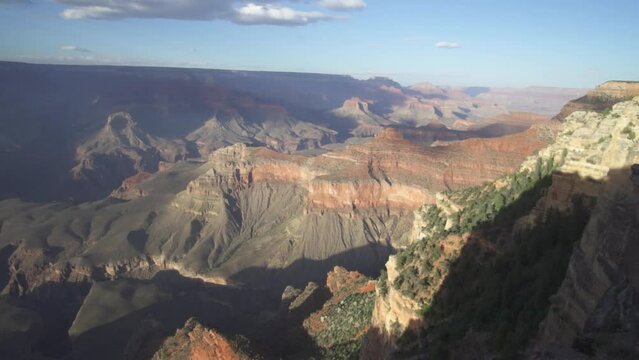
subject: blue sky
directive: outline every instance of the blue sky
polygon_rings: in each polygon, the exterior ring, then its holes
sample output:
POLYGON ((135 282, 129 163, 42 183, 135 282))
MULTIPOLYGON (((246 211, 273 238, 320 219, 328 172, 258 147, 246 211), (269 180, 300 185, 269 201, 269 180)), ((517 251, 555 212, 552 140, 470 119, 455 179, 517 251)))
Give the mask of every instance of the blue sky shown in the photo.
POLYGON ((359 77, 388 76, 404 84, 426 81, 450 85, 519 86, 539 85, 573 87, 591 87, 610 79, 639 80, 639 1, 635 0, 378 0, 253 0, 0 0, 0 59, 48 63, 152 65, 255 70, 292 71, 349 74, 359 77))

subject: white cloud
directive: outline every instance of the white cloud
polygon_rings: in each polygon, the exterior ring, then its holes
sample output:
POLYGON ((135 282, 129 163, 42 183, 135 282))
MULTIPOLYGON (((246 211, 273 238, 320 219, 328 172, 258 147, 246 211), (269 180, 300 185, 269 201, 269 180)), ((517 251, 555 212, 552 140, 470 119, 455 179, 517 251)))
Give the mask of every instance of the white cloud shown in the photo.
POLYGON ((68 51, 81 52, 86 53, 90 52, 90 50, 86 48, 79 47, 74 45, 65 45, 60 47, 61 50, 68 51))
POLYGON ((62 17, 66 19, 72 20, 88 18, 100 18, 115 17, 122 12, 116 9, 103 6, 87 6, 85 7, 77 7, 64 10, 61 14, 62 17))
POLYGON ((436 43, 435 42, 435 47, 439 48, 450 49, 454 49, 459 48, 462 46, 460 44, 456 42, 444 41, 440 41, 436 43))
POLYGON ((366 8, 367 4, 362 0, 320 0, 320 5, 327 8, 335 10, 353 10, 362 9, 366 8))
MULTIPOLYGON (((286 6, 278 5, 286 0, 263 0, 258 3, 248 2, 244 0, 54 0, 69 7, 60 12, 61 17, 71 20, 84 19, 113 19, 136 18, 156 18, 190 20, 224 20, 242 24, 298 25, 304 25, 320 21, 332 20, 337 18, 319 11, 305 11, 286 6)), ((287 0, 297 3, 298 1, 287 0)))
POLYGON ((266 5, 249 3, 236 10, 237 14, 234 19, 234 22, 248 24, 268 24, 291 25, 303 25, 323 20, 330 20, 332 17, 323 13, 315 11, 300 11, 287 7, 265 4, 266 5))
POLYGON ((234 0, 216 0, 212 1, 204 0, 55 0, 70 7, 62 11, 61 16, 66 19, 108 19, 131 18, 155 18, 178 19, 210 20, 232 16, 234 0))

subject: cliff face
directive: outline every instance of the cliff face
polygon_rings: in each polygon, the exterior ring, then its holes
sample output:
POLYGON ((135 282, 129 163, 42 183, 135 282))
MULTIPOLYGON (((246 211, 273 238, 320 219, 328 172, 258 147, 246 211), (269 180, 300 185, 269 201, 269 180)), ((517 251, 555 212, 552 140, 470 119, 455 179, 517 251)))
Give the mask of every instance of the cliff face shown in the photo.
MULTIPOLYGON (((333 265, 342 264, 370 273, 382 263, 393 247, 403 243, 411 232, 412 212, 424 203, 433 203, 435 191, 481 183, 513 169, 522 159, 547 141, 534 130, 529 133, 482 140, 465 140, 440 147, 406 140, 400 131, 388 128, 371 140, 314 155, 279 153, 269 149, 234 145, 213 152, 205 162, 179 162, 154 174, 140 173, 124 182, 113 196, 126 202, 108 200, 80 206, 62 204, 52 207, 5 201, 0 238, 4 244, 27 249, 41 249, 41 256, 34 257, 42 266, 25 262, 17 252, 14 256, 17 262, 10 286, 12 292, 22 293, 46 281, 49 271, 61 274, 60 279, 79 277, 89 279, 98 274, 106 278, 114 278, 126 273, 152 273, 160 269, 177 269, 186 275, 220 283, 261 283, 272 280, 282 285, 322 277, 333 265), (28 213, 51 214, 24 223, 20 214, 28 213), (19 272, 26 274, 25 280, 19 280, 19 272), (49 251, 49 246, 64 250, 49 251)), ((130 122, 124 122, 120 128, 135 131, 130 122)), ((129 142, 133 144, 144 136, 136 136, 129 142)))
MULTIPOLYGON (((635 265, 637 253, 635 244, 639 234, 639 189, 637 185, 636 166, 617 175, 612 175, 615 169, 639 162, 639 153, 635 136, 639 123, 639 109, 636 97, 634 101, 617 104, 603 121, 588 119, 595 129, 608 129, 609 137, 614 144, 601 151, 587 152, 589 166, 580 169, 582 175, 600 179, 607 175, 607 184, 598 197, 598 204, 582 237, 573 252, 564 281, 558 291, 551 299, 551 307, 540 329, 535 343, 538 350, 575 347, 582 352, 604 358, 611 356, 614 350, 632 357, 639 355, 633 345, 639 338, 635 313, 639 306, 634 298, 639 290, 636 281, 638 270, 635 265)), ((614 86, 615 93, 625 95, 628 89, 614 86)), ((567 164, 575 171, 579 171, 576 164, 567 164)), ((595 136, 606 136, 600 133, 595 136)))
POLYGON ((547 316, 540 327, 538 337, 535 341, 536 352, 575 347, 582 352, 604 358, 612 357, 614 352, 625 353, 628 359, 638 356, 635 344, 638 339, 636 311, 639 307, 636 297, 639 288, 636 280, 639 274, 636 264, 638 254, 635 242, 639 235, 639 192, 637 188, 633 193, 616 193, 614 198, 601 197, 589 224, 572 255, 565 279, 558 291, 551 299, 551 306, 547 316))
MULTIPOLYGON (((367 340, 364 354, 384 353, 401 352, 407 350, 433 352, 439 338, 439 329, 448 321, 459 322, 463 319, 440 318, 450 306, 440 303, 460 301, 472 304, 472 298, 455 299, 456 286, 460 273, 454 262, 469 262, 463 258, 464 251, 471 251, 479 259, 495 257, 513 247, 511 239, 549 224, 540 221, 557 209, 565 214, 578 214, 571 200, 579 196, 592 206, 592 199, 597 199, 597 205, 574 251, 568 251, 561 261, 567 264, 566 278, 553 296, 534 343, 540 351, 530 356, 556 351, 560 354, 572 345, 587 353, 605 356, 616 346, 633 353, 631 344, 637 336, 634 317, 620 320, 635 310, 633 280, 636 275, 629 259, 634 251, 630 239, 636 238, 637 226, 636 187, 630 179, 630 166, 639 162, 639 140, 636 136, 639 126, 639 98, 615 104, 606 114, 578 111, 567 117, 561 128, 556 129, 553 143, 525 161, 515 175, 498 180, 490 185, 471 190, 438 194, 436 206, 416 210, 413 243, 390 258, 378 286, 372 330, 367 340), (476 216, 494 216, 491 207, 510 202, 508 195, 530 174, 540 173, 539 178, 553 171, 551 185, 526 202, 533 205, 528 212, 519 214, 510 229, 498 229, 494 232, 478 230, 470 232, 474 227, 465 224, 476 216), (624 335, 611 335, 611 324, 619 320, 624 335), (416 269, 409 265, 414 257, 418 259, 416 269), (425 337, 427 346, 414 339, 425 337), (480 212, 474 213, 475 204, 483 208, 480 212), (416 334, 406 343, 406 334, 416 334), (490 201, 485 205, 479 199, 483 197, 490 201), (428 315, 432 306, 435 313, 428 315)), ((465 335, 454 346, 464 348, 473 346, 485 354, 494 354, 496 348, 490 334, 465 330, 460 333, 465 335)), ((473 288, 473 280, 465 286, 473 288)), ((500 215, 503 221, 509 215, 500 215)))
POLYGON ((307 211, 336 210, 350 212, 355 210, 380 209, 387 213, 411 211, 425 203, 433 203, 433 191, 448 188, 457 188, 486 181, 512 169, 527 155, 543 146, 546 142, 536 129, 524 133, 490 139, 472 139, 450 144, 445 147, 429 147, 405 140, 400 130, 385 129, 371 141, 357 145, 347 145, 345 149, 325 153, 318 156, 284 155, 265 149, 254 150, 238 145, 215 152, 209 159, 212 169, 188 185, 188 192, 195 195, 207 195, 212 187, 219 187, 243 189, 259 183, 283 183, 293 185, 307 192, 307 211))
POLYGON ((609 81, 592 90, 584 96, 572 101, 568 102, 554 119, 562 121, 571 114, 576 111, 593 111, 600 112, 606 110, 616 103, 621 101, 630 99, 635 96, 639 95, 639 82, 609 81))
POLYGON ((376 292, 375 304, 371 321, 371 328, 368 333, 362 351, 362 359, 380 359, 389 358, 396 347, 396 343, 399 337, 403 332, 410 331, 415 331, 419 332, 423 324, 422 319, 417 315, 421 307, 420 303, 411 297, 403 295, 399 290, 392 286, 388 286, 388 284, 394 284, 400 274, 397 268, 397 263, 395 258, 392 256, 386 264, 386 272, 381 274, 388 277, 384 280, 384 285, 377 287, 376 292))

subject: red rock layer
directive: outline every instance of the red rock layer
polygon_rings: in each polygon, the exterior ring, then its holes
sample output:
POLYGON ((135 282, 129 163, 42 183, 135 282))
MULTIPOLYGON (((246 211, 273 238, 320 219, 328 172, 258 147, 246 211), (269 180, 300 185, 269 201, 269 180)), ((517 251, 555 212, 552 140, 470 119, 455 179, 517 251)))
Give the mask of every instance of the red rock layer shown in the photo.
MULTIPOLYGON (((139 197, 142 197, 146 195, 144 191, 134 186, 145 181, 150 178, 152 174, 143 171, 125 179, 122 183, 120 187, 114 190, 111 195, 113 197, 123 199, 131 199, 139 197)), ((160 162, 161 165, 165 162, 160 162)))
POLYGON ((248 358, 236 350, 229 340, 220 334, 213 330, 203 326, 193 319, 189 319, 183 328, 179 329, 173 337, 167 338, 152 359, 156 360, 248 360, 248 358))
POLYGON ((238 189, 262 182, 276 182, 292 184, 307 189, 307 206, 309 210, 328 210, 349 211, 365 209, 375 209, 393 213, 411 211, 426 203, 433 203, 435 192, 450 189, 454 189, 493 180, 503 174, 516 169, 525 158, 546 145, 548 141, 541 138, 537 129, 531 129, 521 133, 491 139, 471 139, 450 143, 445 146, 429 146, 406 140, 399 130, 389 128, 382 131, 371 141, 315 156, 289 155, 265 149, 249 149, 238 145, 215 152, 209 160, 215 163, 212 171, 188 184, 188 192, 202 196, 219 195, 219 189, 238 189))

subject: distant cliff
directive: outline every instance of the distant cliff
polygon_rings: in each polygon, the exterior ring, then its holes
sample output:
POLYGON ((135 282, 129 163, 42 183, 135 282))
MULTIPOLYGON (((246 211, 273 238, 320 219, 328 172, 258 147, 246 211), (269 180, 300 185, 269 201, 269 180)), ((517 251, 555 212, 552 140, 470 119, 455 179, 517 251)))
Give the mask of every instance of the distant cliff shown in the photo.
POLYGON ((384 78, 360 80, 347 76, 335 75, 138 67, 45 65, 0 62, 0 100, 4 105, 0 112, 0 199, 17 198, 33 201, 70 201, 80 202, 100 199, 112 192, 124 180, 140 171, 152 173, 158 166, 157 162, 191 158, 204 158, 217 149, 239 143, 286 152, 321 148, 353 137, 370 137, 389 125, 412 128, 433 123, 464 130, 515 118, 519 131, 538 122, 539 116, 510 113, 543 111, 545 116, 550 98, 556 111, 557 103, 571 94, 584 92, 576 89, 552 89, 524 92, 529 106, 522 107, 510 102, 512 98, 521 98, 522 92, 501 91, 496 99, 473 97, 460 90, 449 91, 435 86, 435 94, 422 88, 410 89, 384 78), (109 126, 111 120, 123 123, 123 128, 109 126))

